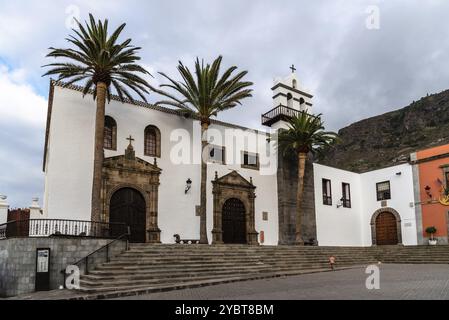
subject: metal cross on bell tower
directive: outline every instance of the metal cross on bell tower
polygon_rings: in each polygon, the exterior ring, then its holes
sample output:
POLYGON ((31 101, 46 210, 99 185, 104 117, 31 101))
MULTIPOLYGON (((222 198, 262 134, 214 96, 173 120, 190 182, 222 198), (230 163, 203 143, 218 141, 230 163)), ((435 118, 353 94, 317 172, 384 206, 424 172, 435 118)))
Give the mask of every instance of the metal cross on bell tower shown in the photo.
POLYGON ((292 71, 292 73, 295 73, 296 69, 297 70, 294 65, 293 63, 292 66, 290 68, 292 71))

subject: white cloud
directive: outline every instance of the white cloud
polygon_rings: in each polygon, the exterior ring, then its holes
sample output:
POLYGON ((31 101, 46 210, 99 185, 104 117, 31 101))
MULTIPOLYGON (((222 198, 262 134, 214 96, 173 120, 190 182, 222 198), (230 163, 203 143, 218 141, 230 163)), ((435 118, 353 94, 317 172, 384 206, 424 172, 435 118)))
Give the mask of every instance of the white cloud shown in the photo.
POLYGON ((25 82, 26 76, 26 71, 22 69, 14 70, 10 70, 5 66, 0 65, 0 123, 15 123, 26 128, 27 126, 42 127, 45 123, 47 104, 46 99, 36 94, 33 88, 25 82))
POLYGON ((0 193, 9 196, 8 200, 11 206, 20 207, 30 205, 32 197, 41 197, 43 190, 43 174, 41 168, 44 139, 47 100, 37 94, 34 89, 26 82, 27 71, 23 69, 12 70, 0 64, 0 193))
MULTIPOLYGON (((254 97, 244 101, 244 105, 223 113, 219 119, 247 126, 261 128, 259 115, 271 109, 271 82, 274 77, 287 75, 291 63, 295 64, 300 83, 314 94, 314 112, 323 114, 328 129, 335 130, 354 121, 404 106, 423 95, 449 88, 449 31, 447 17, 449 2, 441 0, 424 1, 414 0, 381 1, 375 0, 346 1, 268 0, 249 1, 233 0, 222 1, 186 0, 130 0, 126 2, 117 0, 70 0, 12 1, 0 0, 0 152, 8 152, 7 156, 0 159, 0 166, 5 166, 4 159, 26 156, 31 159, 30 167, 39 169, 42 150, 48 78, 40 78, 44 70, 39 66, 54 61, 45 58, 48 46, 67 47, 66 36, 72 32, 66 28, 67 8, 72 5, 79 7, 81 20, 85 20, 90 11, 98 18, 109 18, 111 29, 124 22, 128 23, 122 37, 131 37, 134 44, 141 47, 142 64, 156 77, 147 79, 155 86, 165 81, 156 72, 161 71, 178 78, 176 67, 179 59, 191 67, 197 56, 209 62, 221 53, 224 57, 223 66, 237 65, 240 70, 249 70, 248 79, 254 82, 254 97), (380 10, 380 29, 375 31, 367 30, 365 8, 370 5, 378 5, 380 10), (6 141, 17 142, 6 147, 6 141), (10 67, 1 66, 2 62, 10 67)), ((22 168, 11 169, 8 177, 0 175, 0 194, 2 178, 12 181, 26 165, 24 161, 22 168)), ((156 94, 150 94, 149 102, 159 98, 156 94)))

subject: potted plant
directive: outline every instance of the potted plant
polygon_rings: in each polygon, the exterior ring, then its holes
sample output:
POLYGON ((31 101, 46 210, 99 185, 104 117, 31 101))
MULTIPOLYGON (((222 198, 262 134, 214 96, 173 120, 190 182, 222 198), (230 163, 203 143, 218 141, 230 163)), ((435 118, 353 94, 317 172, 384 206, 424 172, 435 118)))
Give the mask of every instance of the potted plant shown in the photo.
POLYGON ((434 238, 434 234, 438 231, 437 230, 434 226, 432 226, 425 229, 426 233, 430 234, 429 245, 436 245, 437 243, 437 239, 434 238))

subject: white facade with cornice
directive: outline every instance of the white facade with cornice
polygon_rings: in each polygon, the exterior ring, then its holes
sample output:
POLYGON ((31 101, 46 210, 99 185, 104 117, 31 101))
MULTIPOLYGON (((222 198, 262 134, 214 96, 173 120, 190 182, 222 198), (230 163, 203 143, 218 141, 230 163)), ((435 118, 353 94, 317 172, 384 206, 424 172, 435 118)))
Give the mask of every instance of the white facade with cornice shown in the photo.
MULTIPOLYGON (((105 162, 109 166, 103 173, 102 213, 100 222, 110 222, 114 205, 112 200, 120 190, 131 189, 141 194, 144 202, 147 227, 150 220, 157 239, 164 243, 173 243, 175 233, 183 239, 199 239, 200 220, 198 207, 200 203, 200 126, 198 121, 184 116, 176 111, 143 103, 119 102, 116 98, 106 105, 106 115, 114 120, 115 126, 113 149, 105 149, 105 162), (148 126, 157 127, 159 154, 150 156, 145 151, 145 133, 148 126), (145 182, 145 175, 136 177, 147 169, 152 171, 151 181, 145 182), (131 141, 133 147, 124 155, 131 141)), ((257 243, 265 245, 277 245, 280 241, 280 232, 291 232, 296 213, 291 205, 296 197, 290 186, 296 183, 284 180, 292 169, 278 167, 278 156, 270 134, 281 128, 286 128, 288 117, 300 111, 312 112, 312 96, 300 83, 294 72, 285 78, 275 80, 273 87, 273 108, 262 115, 262 123, 272 129, 262 132, 214 120, 209 129, 208 138, 215 151, 210 151, 207 175, 207 230, 209 243, 220 243, 229 238, 229 223, 246 234, 247 243, 257 243), (241 215, 241 221, 229 221, 228 212, 241 215)), ((396 219, 398 243, 413 245, 417 243, 412 172, 411 166, 405 164, 361 174, 315 164, 313 182, 317 242, 323 246, 370 246, 383 236, 376 226, 377 219, 396 219), (377 199, 377 183, 389 181, 391 199, 381 201, 377 199), (347 208, 341 204, 342 183, 349 184, 351 207, 347 208), (330 180, 331 205, 323 202, 323 179, 330 180)), ((95 112, 95 103, 91 95, 83 96, 77 86, 66 88, 52 82, 50 93, 44 160, 45 184, 44 204, 42 213, 34 201, 33 217, 90 221, 91 213, 95 112)))

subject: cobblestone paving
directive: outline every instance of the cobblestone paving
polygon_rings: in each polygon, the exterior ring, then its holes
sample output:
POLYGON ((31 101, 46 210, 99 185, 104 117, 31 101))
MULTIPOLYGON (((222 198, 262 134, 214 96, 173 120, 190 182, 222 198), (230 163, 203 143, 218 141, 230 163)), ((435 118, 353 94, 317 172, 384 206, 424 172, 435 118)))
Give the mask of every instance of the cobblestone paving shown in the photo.
POLYGON ((141 296, 127 297, 119 299, 142 300, 163 300, 167 299, 204 300, 214 299, 245 300, 283 299, 287 300, 300 299, 368 299, 372 300, 387 299, 442 299, 449 300, 449 265, 380 265, 380 290, 370 290, 366 289, 365 283, 368 276, 362 268, 289 277, 233 283, 214 286, 152 294, 141 296))

